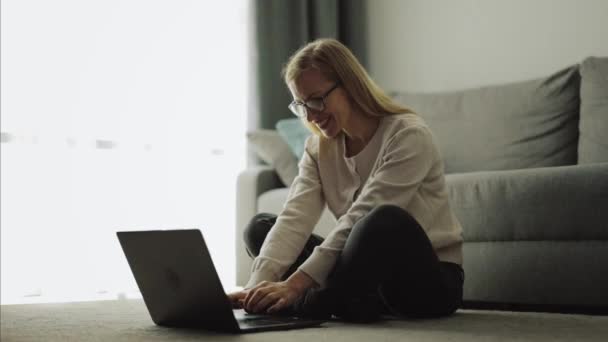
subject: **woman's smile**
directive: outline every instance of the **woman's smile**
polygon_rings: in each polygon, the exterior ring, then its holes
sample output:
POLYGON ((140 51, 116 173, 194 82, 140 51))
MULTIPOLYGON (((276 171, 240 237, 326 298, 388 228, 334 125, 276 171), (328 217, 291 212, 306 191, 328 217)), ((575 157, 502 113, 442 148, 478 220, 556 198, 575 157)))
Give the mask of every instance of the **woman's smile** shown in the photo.
POLYGON ((328 121, 329 123, 329 117, 327 118, 318 125, 323 129, 325 129, 327 126, 328 121))
POLYGON ((317 121, 317 126, 323 130, 327 129, 329 125, 331 117, 331 114, 324 119, 320 121, 317 121))

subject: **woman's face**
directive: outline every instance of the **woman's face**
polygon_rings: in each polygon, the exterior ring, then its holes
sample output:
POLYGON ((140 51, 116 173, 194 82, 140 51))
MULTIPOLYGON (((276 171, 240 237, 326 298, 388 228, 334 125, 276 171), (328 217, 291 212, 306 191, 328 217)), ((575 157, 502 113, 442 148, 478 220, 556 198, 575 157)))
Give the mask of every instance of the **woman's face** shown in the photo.
POLYGON ((327 80, 321 72, 316 68, 308 68, 301 74, 299 78, 289 84, 289 88, 295 101, 304 102, 312 98, 317 98, 325 96, 325 107, 322 111, 318 111, 307 108, 306 120, 316 126, 326 138, 334 138, 341 132, 352 111, 346 94, 343 89, 339 86, 328 94, 327 94, 337 83, 327 80))

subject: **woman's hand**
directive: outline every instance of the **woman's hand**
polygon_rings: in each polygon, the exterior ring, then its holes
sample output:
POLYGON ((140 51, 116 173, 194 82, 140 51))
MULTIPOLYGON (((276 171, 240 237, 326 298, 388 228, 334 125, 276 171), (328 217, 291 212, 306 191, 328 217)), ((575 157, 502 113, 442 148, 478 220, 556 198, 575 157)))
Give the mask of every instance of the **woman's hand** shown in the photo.
POLYGON ((249 290, 244 290, 240 291, 229 293, 227 295, 232 305, 233 310, 234 309, 242 309, 243 307, 244 300, 247 295, 249 292, 249 290))
POLYGON ((273 282, 263 281, 254 287, 247 290, 249 292, 245 297, 243 304, 243 308, 250 313, 273 313, 292 305, 299 297, 303 295, 305 288, 294 286, 287 281, 277 282, 273 282))

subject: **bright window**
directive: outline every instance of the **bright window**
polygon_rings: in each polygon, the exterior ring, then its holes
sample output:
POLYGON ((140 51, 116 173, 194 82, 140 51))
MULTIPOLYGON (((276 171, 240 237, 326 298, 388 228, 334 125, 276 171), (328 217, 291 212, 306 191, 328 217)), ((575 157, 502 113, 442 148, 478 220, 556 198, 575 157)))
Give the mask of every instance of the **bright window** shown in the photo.
POLYGON ((8 0, 2 2, 1 73, 1 300, 2 304, 86 300, 138 296, 137 287, 115 234, 119 230, 201 228, 224 286, 235 286, 234 238, 236 175, 245 167, 246 85, 246 1, 173 1, 127 0, 81 1, 8 0))

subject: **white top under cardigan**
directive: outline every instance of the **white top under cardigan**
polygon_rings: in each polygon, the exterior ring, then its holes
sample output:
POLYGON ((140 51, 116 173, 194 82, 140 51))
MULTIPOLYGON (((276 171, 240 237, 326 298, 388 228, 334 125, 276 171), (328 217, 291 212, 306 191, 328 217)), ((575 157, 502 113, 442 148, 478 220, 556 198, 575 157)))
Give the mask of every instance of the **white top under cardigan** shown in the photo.
POLYGON ((250 279, 244 288, 251 288, 263 280, 277 282, 298 257, 319 219, 326 204, 337 219, 337 223, 321 245, 316 247, 311 255, 299 268, 323 287, 355 223, 375 207, 384 204, 393 204, 405 209, 417 220, 426 232, 439 260, 462 264, 462 227, 450 208, 444 176, 443 163, 432 133, 426 124, 419 116, 409 113, 383 117, 374 135, 362 151, 352 158, 346 157, 344 132, 332 139, 311 135, 306 141, 304 154, 299 163, 299 173, 292 184, 285 204, 275 223, 264 242, 259 255, 253 262, 250 279))

